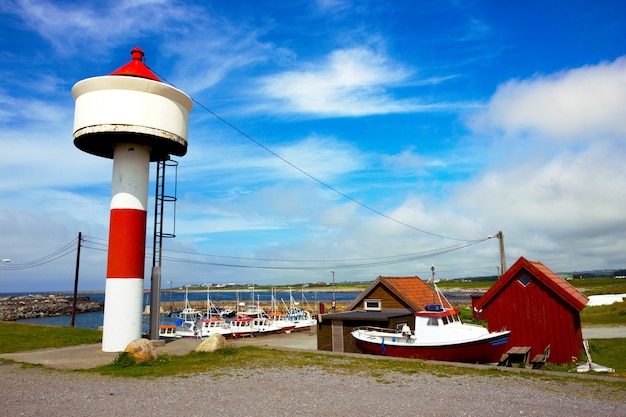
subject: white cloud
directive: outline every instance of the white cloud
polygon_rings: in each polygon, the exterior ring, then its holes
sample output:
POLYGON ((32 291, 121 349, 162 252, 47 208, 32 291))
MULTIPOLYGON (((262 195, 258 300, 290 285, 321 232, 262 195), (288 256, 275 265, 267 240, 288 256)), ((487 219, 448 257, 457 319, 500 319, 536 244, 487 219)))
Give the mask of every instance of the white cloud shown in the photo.
POLYGON ((196 184, 200 181, 218 181, 222 184, 230 183, 230 188, 240 189, 249 185, 272 181, 291 182, 312 181, 302 171, 322 181, 331 180, 348 173, 362 168, 367 162, 367 155, 362 154, 356 146, 341 141, 333 137, 313 134, 300 140, 269 146, 270 150, 293 165, 290 165, 253 142, 234 145, 228 141, 217 138, 209 143, 194 145, 194 149, 184 159, 185 177, 196 184))
POLYGON ((392 155, 382 155, 381 159, 384 166, 385 166, 392 170, 408 170, 422 173, 426 172, 428 168, 446 168, 446 162, 441 160, 430 157, 416 152, 415 147, 411 147, 401 151, 400 153, 392 155))
POLYGON ((498 130, 507 135, 536 134, 548 140, 563 141, 584 139, 589 140, 616 134, 622 136, 626 134, 626 118, 623 113, 626 106, 626 58, 622 57, 612 62, 562 71, 552 75, 538 76, 525 80, 512 80, 500 86, 483 111, 471 121, 471 125, 478 131, 498 130))
POLYGON ((507 236, 508 256, 514 260, 520 256, 542 261, 555 270, 564 271, 622 263, 626 244, 623 234, 626 224, 623 209, 626 205, 626 175, 622 169, 626 151, 623 143, 626 132, 626 119, 622 116, 626 104, 626 57, 613 62, 583 67, 521 81, 511 81, 498 88, 484 110, 469 122, 478 137, 497 130, 504 140, 498 143, 501 159, 493 161, 471 181, 459 185, 452 199, 466 214, 479 222, 504 231, 507 236))
POLYGON ((391 88, 410 82, 412 71, 395 62, 382 54, 363 48, 335 50, 322 63, 310 64, 302 70, 295 70, 272 76, 266 77, 262 84, 263 91, 268 97, 281 103, 280 108, 272 107, 266 109, 288 113, 309 113, 331 117, 348 116, 361 116, 365 115, 421 111, 432 108, 433 106, 422 104, 415 100, 395 99, 390 92, 391 88))
POLYGON ((77 50, 97 44, 98 49, 90 49, 88 55, 95 58, 108 53, 108 48, 114 47, 117 42, 131 38, 138 39, 156 31, 171 31, 178 27, 174 22, 187 22, 189 16, 196 15, 192 6, 161 1, 128 1, 113 5, 75 2, 70 5, 44 0, 17 0, 5 9, 21 17, 27 27, 47 40, 55 49, 58 54, 65 56, 74 54, 77 50))

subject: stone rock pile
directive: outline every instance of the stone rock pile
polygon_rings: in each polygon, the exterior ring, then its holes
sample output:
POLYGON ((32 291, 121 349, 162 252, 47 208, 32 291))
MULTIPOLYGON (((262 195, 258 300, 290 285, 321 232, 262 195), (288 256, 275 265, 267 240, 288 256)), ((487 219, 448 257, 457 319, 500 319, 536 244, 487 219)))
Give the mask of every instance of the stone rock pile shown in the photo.
MULTIPOLYGON (((27 295, 23 296, 7 297, 0 298, 0 320, 11 321, 22 319, 71 315, 72 311, 73 296, 53 295, 27 295)), ((78 296, 76 306, 76 314, 81 313, 97 311, 102 311, 104 306, 102 302, 96 300, 92 300, 86 296, 78 296)))

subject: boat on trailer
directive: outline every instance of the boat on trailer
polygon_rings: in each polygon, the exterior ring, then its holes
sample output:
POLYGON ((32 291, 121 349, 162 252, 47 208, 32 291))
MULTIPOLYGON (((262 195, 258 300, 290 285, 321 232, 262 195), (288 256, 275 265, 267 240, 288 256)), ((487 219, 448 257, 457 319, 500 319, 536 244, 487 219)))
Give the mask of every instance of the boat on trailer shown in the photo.
POLYGON ((175 333, 177 338, 197 338, 196 320, 183 320, 179 318, 176 323, 175 329, 175 333))
POLYGON ((176 332, 176 326, 174 325, 160 325, 159 328, 159 337, 168 339, 177 337, 176 332))
POLYGON ((412 331, 408 324, 400 325, 395 329, 388 329, 370 326, 358 327, 351 333, 355 346, 366 353, 398 357, 428 360, 446 361, 472 363, 498 363, 506 348, 511 331, 506 330, 495 332, 490 332, 482 326, 462 323, 459 317, 459 311, 446 301, 448 306, 444 307, 444 303, 427 305, 424 309, 414 314, 414 327, 412 331))
POLYGON ((270 311, 268 314, 269 318, 280 328, 280 332, 284 332, 284 333, 293 331, 295 328, 295 323, 289 319, 286 313, 278 311, 270 311))
POLYGON ((230 336, 234 338, 245 337, 250 336, 254 336, 260 332, 252 326, 252 318, 248 317, 245 318, 237 318, 230 320, 229 324, 231 332, 230 336))
POLYGON ((232 330, 230 326, 224 319, 216 317, 210 317, 212 318, 201 319, 196 322, 197 327, 196 331, 197 337, 203 339, 218 333, 225 337, 230 337, 232 333, 232 330))

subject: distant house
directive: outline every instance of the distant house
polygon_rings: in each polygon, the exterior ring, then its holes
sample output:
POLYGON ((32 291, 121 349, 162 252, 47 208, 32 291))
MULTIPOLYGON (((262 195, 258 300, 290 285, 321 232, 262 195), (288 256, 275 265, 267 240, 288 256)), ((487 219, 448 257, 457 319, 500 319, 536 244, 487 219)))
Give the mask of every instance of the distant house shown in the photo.
POLYGON ((481 297, 473 301, 473 307, 479 318, 488 320, 489 331, 498 331, 505 328, 511 331, 508 347, 519 346, 531 346, 530 357, 543 352, 546 347, 550 345, 550 355, 547 362, 558 363, 570 362, 574 356, 579 359, 582 347, 582 331, 580 319, 580 312, 587 303, 588 299, 574 287, 540 262, 533 262, 522 257, 481 297))
POLYGON ((407 324, 414 331, 414 313, 423 309, 426 304, 439 303, 435 298, 435 291, 419 277, 385 277, 379 276, 369 287, 362 291, 356 299, 342 312, 322 314, 318 322, 317 341, 318 350, 341 352, 361 352, 353 344, 351 336, 354 327, 369 325, 386 328, 394 328, 407 324))

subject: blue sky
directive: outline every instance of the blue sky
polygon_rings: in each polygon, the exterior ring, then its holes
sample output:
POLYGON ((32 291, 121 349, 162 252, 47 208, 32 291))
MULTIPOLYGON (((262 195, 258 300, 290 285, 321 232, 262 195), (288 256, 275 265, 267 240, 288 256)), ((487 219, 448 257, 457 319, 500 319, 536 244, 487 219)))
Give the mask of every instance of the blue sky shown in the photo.
POLYGON ((495 274, 499 263, 498 240, 486 238, 503 230, 508 266, 522 255, 557 272, 626 267, 626 171, 623 166, 626 155, 626 6, 614 1, 499 2, 493 1, 356 2, 335 0, 277 2, 239 1, 6 1, 0 7, 0 257, 12 260, 0 265, 0 292, 64 290, 73 288, 76 235, 81 231, 86 241, 81 251, 80 290, 104 289, 112 161, 80 152, 72 141, 74 103, 70 91, 79 80, 108 74, 127 63, 134 46, 145 50, 145 63, 163 79, 190 95, 196 103, 189 119, 189 147, 177 170, 176 238, 164 241, 163 282, 178 285, 209 282, 276 284, 327 281, 364 281, 381 275, 429 277, 434 263, 438 279, 495 274))

